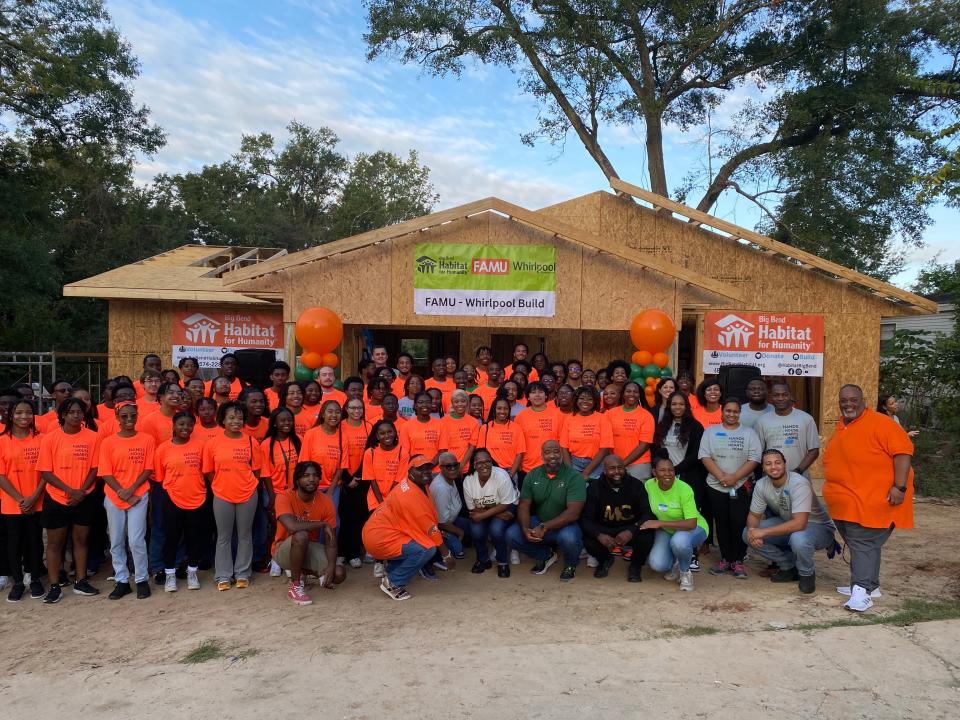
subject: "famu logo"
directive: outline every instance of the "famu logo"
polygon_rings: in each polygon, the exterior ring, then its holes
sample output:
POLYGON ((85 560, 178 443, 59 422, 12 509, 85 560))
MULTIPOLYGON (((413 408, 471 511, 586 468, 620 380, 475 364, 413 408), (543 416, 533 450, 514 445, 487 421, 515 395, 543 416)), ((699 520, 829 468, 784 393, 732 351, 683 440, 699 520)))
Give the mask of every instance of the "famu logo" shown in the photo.
POLYGON ((506 259, 480 258, 472 258, 472 274, 477 275, 508 275, 510 272, 510 261, 506 259))
POLYGON ((431 274, 435 272, 437 265, 437 261, 427 255, 422 255, 416 259, 417 267, 417 272, 425 274, 431 274))

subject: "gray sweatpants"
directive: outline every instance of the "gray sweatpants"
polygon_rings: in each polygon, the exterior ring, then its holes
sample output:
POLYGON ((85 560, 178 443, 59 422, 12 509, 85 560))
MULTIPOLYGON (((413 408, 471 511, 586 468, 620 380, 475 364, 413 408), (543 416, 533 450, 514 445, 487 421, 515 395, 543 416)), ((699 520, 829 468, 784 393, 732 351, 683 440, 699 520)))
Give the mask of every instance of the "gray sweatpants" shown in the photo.
POLYGON ((881 558, 881 548, 890 536, 893 530, 893 524, 888 528, 869 528, 849 521, 835 520, 835 524, 846 545, 850 550, 850 588, 857 584, 869 593, 879 587, 879 578, 881 558))
POLYGON ((217 537, 215 557, 215 574, 216 582, 230 581, 232 577, 250 579, 253 553, 252 529, 259 496, 259 492, 254 492, 248 500, 242 503, 232 503, 213 496, 213 510, 217 531, 217 537), (235 525, 237 534, 237 549, 235 559, 232 550, 232 540, 235 525))

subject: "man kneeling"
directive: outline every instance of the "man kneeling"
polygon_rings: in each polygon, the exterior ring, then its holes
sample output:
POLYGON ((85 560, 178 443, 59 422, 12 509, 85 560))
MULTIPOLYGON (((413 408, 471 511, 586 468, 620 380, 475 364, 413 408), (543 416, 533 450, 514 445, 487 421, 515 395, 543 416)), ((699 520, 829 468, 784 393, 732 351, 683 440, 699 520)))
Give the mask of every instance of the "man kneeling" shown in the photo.
POLYGON ((328 495, 318 491, 321 475, 320 465, 312 461, 297 463, 294 470, 293 487, 276 498, 277 532, 273 550, 273 558, 282 569, 289 570, 292 575, 287 597, 297 605, 311 605, 313 600, 304 592, 304 579, 306 575, 318 576, 320 588, 332 589, 346 578, 345 567, 337 565, 336 510, 328 495))
POLYGON ((770 449, 762 454, 762 467, 764 474, 755 487, 743 539, 764 557, 779 565, 780 570, 769 579, 774 582, 789 582, 799 580, 799 590, 803 593, 813 593, 815 589, 814 551, 821 549, 831 549, 835 543, 833 523, 805 477, 795 472, 787 472, 784 455, 778 450, 770 449), (769 508, 774 517, 764 518, 765 511, 769 508))

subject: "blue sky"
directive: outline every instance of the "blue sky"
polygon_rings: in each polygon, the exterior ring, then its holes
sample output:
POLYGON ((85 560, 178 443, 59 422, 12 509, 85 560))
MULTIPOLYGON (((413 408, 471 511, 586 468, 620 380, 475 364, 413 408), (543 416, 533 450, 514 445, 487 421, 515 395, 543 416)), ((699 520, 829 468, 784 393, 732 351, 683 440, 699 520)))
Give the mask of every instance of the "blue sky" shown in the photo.
MULTIPOLYGON (((492 194, 533 209, 607 186, 604 177, 572 134, 563 149, 545 144, 530 148, 521 144, 520 135, 536 127, 538 106, 518 89, 515 77, 504 69, 486 66, 468 67, 461 77, 434 78, 415 65, 402 65, 389 58, 366 61, 364 12, 359 0, 275 0, 271 2, 107 0, 108 11, 142 63, 142 73, 135 85, 137 99, 151 108, 154 119, 167 131, 168 145, 155 157, 142 159, 137 169, 138 178, 149 181, 157 172, 182 172, 226 159, 237 150, 241 134, 268 131, 280 138, 292 118, 315 127, 327 125, 341 137, 341 150, 349 154, 386 149, 403 155, 416 148, 440 196, 438 210, 492 194)), ((924 237, 928 247, 911 253, 907 270, 893 280, 907 287, 919 268, 939 254, 941 261, 960 258, 960 211, 937 207, 933 224, 924 237)), ((623 179, 647 186, 643 138, 639 129, 612 128, 603 142, 623 179)), ((706 162, 698 135, 666 130, 667 178, 674 188, 690 168, 706 162)), ((713 213, 749 228, 758 222, 758 211, 743 199, 724 197, 713 213)), ((750 93, 734 92, 719 110, 718 122, 735 114, 750 93)))

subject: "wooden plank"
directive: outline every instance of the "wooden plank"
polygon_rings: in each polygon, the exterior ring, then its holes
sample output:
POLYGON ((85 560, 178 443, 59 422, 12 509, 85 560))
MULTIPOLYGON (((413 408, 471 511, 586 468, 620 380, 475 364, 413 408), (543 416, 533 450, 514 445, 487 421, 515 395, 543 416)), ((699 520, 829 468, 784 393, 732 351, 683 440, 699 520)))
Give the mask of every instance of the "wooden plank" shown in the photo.
POLYGON ((627 193, 654 205, 731 235, 748 240, 758 245, 803 262, 851 282, 880 291, 898 299, 924 312, 932 313, 937 311, 936 303, 914 294, 819 257, 811 253, 793 247, 677 202, 671 200, 619 179, 615 178, 610 180, 611 187, 618 191, 627 193))
MULTIPOLYGON (((80 286, 64 286, 62 294, 66 297, 89 297, 107 299, 132 299, 158 301, 196 301, 235 304, 266 305, 274 304, 267 300, 263 300, 236 292, 228 291, 181 290, 167 289, 163 290, 162 296, 158 296, 158 290, 147 288, 87 288, 80 286)), ((282 299, 282 294, 273 294, 278 299, 282 299)))

